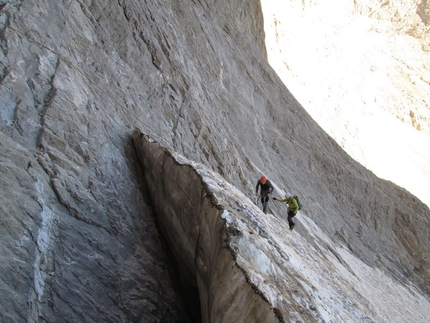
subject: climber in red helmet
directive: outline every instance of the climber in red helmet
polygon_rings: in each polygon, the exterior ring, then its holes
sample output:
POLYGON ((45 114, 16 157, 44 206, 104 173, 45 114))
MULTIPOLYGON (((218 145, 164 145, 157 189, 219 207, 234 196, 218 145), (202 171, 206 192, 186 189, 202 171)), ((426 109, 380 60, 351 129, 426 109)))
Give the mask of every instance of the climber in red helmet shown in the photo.
POLYGON ((256 187, 256 196, 258 196, 258 191, 260 186, 260 196, 263 207, 263 212, 267 214, 267 204, 269 200, 269 196, 270 196, 274 189, 274 188, 271 183, 266 177, 267 176, 261 176, 261 177, 258 181, 256 187))

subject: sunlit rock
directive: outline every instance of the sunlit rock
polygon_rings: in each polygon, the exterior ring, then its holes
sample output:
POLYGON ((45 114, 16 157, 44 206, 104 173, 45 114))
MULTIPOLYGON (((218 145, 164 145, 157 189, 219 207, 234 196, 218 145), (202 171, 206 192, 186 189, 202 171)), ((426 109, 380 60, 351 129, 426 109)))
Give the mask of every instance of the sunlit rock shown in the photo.
MULTIPOLYGON (((264 28, 266 22, 274 22, 259 0, 239 1, 53 1, 9 1, 0 1, 0 197, 1 243, 0 322, 176 322, 223 321, 222 302, 228 301, 226 315, 240 318, 312 322, 332 321, 427 322, 430 285, 428 182, 427 156, 428 138, 408 140, 411 131, 418 133, 406 120, 426 131, 422 99, 415 104, 397 91, 389 92, 393 101, 406 104, 386 104, 388 111, 371 110, 378 117, 367 123, 361 114, 365 109, 342 110, 326 98, 353 92, 348 105, 374 102, 376 86, 357 87, 353 77, 375 75, 382 81, 389 61, 382 54, 365 56, 350 50, 382 46, 381 33, 392 32, 392 24, 369 17, 357 20, 370 28, 373 42, 358 41, 342 31, 361 32, 347 15, 335 31, 317 23, 324 19, 310 5, 316 1, 282 1, 295 6, 290 22, 300 22, 304 13, 308 19, 286 30, 307 52, 287 52, 310 69, 301 69, 290 61, 283 65, 304 76, 315 69, 310 59, 329 57, 340 70, 327 63, 309 79, 283 84, 281 74, 270 66, 272 52, 266 41, 274 34, 264 28), (174 186, 166 185, 163 197, 152 190, 151 167, 142 168, 132 136, 135 127, 158 142, 173 156, 168 165, 174 170, 179 163, 188 170, 177 181, 192 191, 198 186, 201 202, 191 204, 213 215, 178 227, 178 222, 169 223, 163 214, 175 214, 184 221, 191 212, 176 209, 174 186), (254 205, 256 180, 264 173, 276 185, 274 195, 283 196, 287 191, 300 195, 304 207, 298 216, 294 232, 285 229, 285 205, 270 203, 271 215, 264 216, 254 205), (388 158, 379 169, 395 171, 408 182, 382 180, 368 170, 378 154, 388 158), (325 35, 341 35, 333 41, 340 55, 313 54, 325 35), (315 107, 306 105, 322 94, 323 123, 312 118, 315 107), (354 91, 346 91, 328 84, 331 77, 351 85, 354 91), (326 128, 342 129, 352 135, 339 138, 326 128), (398 105, 404 121, 386 115, 398 105), (298 94, 297 85, 311 81, 315 86, 298 94), (368 62, 367 70, 353 65, 352 61, 368 62), (354 55, 351 61, 343 61, 343 50, 354 55), (254 300, 261 314, 250 310, 249 302, 254 300), (170 232, 179 244, 166 244, 170 232), (216 284, 231 279, 229 288, 216 284), (357 156, 367 156, 366 162, 357 162, 357 156), (292 34, 303 26, 304 35, 292 34), (232 290, 232 296, 221 293, 232 290)), ((391 70, 395 84, 379 82, 397 88, 418 89, 397 76, 407 76, 424 90, 429 79, 416 77, 427 65, 410 64, 409 53, 425 43, 408 41, 423 31, 420 24, 408 29, 408 38, 389 37, 392 48, 402 48, 395 60, 403 68, 391 70)), ((332 19, 352 3, 344 2, 327 12, 332 19)), ((154 162, 152 171, 168 182, 168 175, 154 162)), ((424 2, 412 19, 426 15, 424 2)), ((394 1, 389 8, 403 8, 394 1)))

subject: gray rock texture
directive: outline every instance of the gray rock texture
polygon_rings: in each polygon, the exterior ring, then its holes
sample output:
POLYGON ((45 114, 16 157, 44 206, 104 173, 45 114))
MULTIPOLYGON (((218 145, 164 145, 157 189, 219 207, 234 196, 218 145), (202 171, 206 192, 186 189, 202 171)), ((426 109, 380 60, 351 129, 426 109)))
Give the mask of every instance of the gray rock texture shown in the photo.
POLYGON ((287 87, 306 110, 331 137, 352 157, 377 175, 406 189, 426 204, 430 206, 430 192, 427 188, 430 182, 430 173, 426 170, 430 162, 430 150, 422 147, 430 147, 430 53, 428 49, 430 42, 430 27, 422 18, 422 8, 428 5, 426 1, 409 0, 392 2, 373 0, 352 1, 332 0, 308 0, 300 1, 262 0, 268 60, 287 87))
MULTIPOLYGON (((429 293, 429 208, 401 187, 379 179, 347 155, 315 122, 291 94, 267 62, 264 41, 263 18, 260 1, 124 1, 87 0, 83 1, 0 1, 0 103, 1 235, 0 322, 182 322, 201 321, 210 322, 223 321, 221 317, 204 316, 208 311, 207 305, 197 301, 197 284, 181 283, 185 267, 192 260, 174 256, 183 250, 168 249, 166 220, 160 227, 157 220, 165 214, 154 201, 165 200, 167 208, 174 209, 174 195, 158 196, 153 190, 154 182, 139 160, 132 134, 136 127, 170 149, 213 170, 248 197, 253 198, 256 181, 264 172, 276 185, 278 195, 290 190, 303 197, 306 213, 333 242, 347 244, 351 253, 367 264, 413 287, 419 295, 429 293)), ((313 233, 298 223, 297 233, 312 245, 313 233)), ((205 227, 214 230, 222 225, 215 219, 205 227)), ((284 214, 284 206, 273 205, 273 213, 284 214)), ((210 286, 213 292, 226 291, 210 286)), ((165 177, 170 173, 157 170, 165 177)), ((237 290, 246 295, 250 290, 237 290)))
POLYGON ((211 183, 189 161, 174 154, 151 140, 136 129, 134 136, 139 157, 145 170, 145 181, 152 183, 150 190, 151 201, 160 221, 161 228, 178 261, 184 287, 196 293, 197 297, 187 296, 188 299, 200 298, 202 322, 278 322, 283 318, 272 307, 260 290, 250 283, 250 274, 236 262, 237 255, 232 246, 231 237, 241 232, 234 226, 228 226, 222 215, 226 212, 238 212, 231 207, 240 202, 234 200, 236 193, 221 176, 212 173, 207 169, 202 169, 217 186, 225 188, 226 194, 215 194, 211 183))
MULTIPOLYGON (((405 320, 424 322, 430 313, 428 309, 429 301, 412 287, 405 289, 400 276, 381 272, 376 265, 369 266, 362 262, 363 254, 357 253, 347 241, 333 241, 319 231, 315 222, 300 212, 301 224, 304 228, 298 236, 289 230, 287 220, 272 210, 266 215, 248 198, 218 174, 199 163, 193 162, 159 144, 136 129, 133 135, 138 155, 143 167, 146 181, 152 183, 149 188, 152 204, 160 222, 160 227, 179 263, 181 281, 190 292, 186 299, 195 299, 191 293, 196 293, 200 301, 202 322, 326 322, 362 321, 371 322, 401 322, 405 320)), ((367 247, 366 255, 384 258, 367 247)), ((384 268, 395 269, 390 265, 385 263, 384 268)))

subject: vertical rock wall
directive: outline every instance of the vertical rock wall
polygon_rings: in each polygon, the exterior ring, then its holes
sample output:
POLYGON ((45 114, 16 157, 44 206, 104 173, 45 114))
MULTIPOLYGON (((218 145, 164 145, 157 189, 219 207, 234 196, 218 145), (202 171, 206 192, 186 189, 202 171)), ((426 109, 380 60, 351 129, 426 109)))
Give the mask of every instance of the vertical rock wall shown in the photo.
POLYGON ((179 268, 182 276, 183 290, 192 291, 186 298, 196 300, 191 293, 196 292, 200 301, 188 305, 196 310, 201 308, 201 317, 203 322, 275 322, 279 321, 270 304, 247 281, 246 273, 236 264, 234 253, 231 249, 225 221, 220 216, 224 209, 214 196, 207 184, 192 166, 188 164, 182 164, 172 155, 173 153, 152 140, 136 129, 133 136, 139 158, 144 169, 145 178, 149 185, 151 202, 160 222, 161 228, 179 264, 179 268))
MULTIPOLYGON (((264 173, 274 181, 279 194, 291 190, 302 195, 307 212, 330 238, 348 243, 352 252, 368 263, 395 273, 401 272, 428 291, 428 210, 408 192, 378 179, 351 159, 317 125, 285 87, 266 61, 260 1, 52 1, 0 1, 0 99, 1 241, 0 316, 6 322, 108 322, 189 321, 170 254, 157 228, 147 188, 132 140, 132 130, 138 127, 169 148, 214 170, 249 197, 253 196, 256 179, 264 173)), ((214 291, 205 275, 197 276, 197 268, 188 258, 180 267, 189 266, 188 275, 201 290, 214 291)), ((204 293, 203 313, 209 321, 211 298, 204 293)), ((312 234, 304 230, 300 233, 312 242, 312 234)), ((195 227, 188 227, 186 233, 196 235, 195 227)), ((217 221, 204 227, 221 227, 217 221)), ((193 250, 194 244, 181 246, 193 250)), ((285 209, 274 207, 281 215, 285 209)), ((214 250, 214 257, 224 252, 214 250)), ((210 240, 221 239, 221 233, 210 240)))
POLYGON ((140 126, 172 146, 229 173, 226 164, 221 164, 227 148, 219 144, 208 145, 214 132, 208 125, 210 107, 222 104, 212 93, 218 91, 220 82, 239 84, 222 74, 245 66, 232 59, 234 55, 228 48, 248 48, 246 56, 262 57, 258 64, 264 62, 261 8, 258 1, 229 2, 127 1, 0 1, 1 62, 0 66, 1 206, 2 235, 1 252, 3 275, 0 281, 0 319, 10 322, 101 322, 189 321, 171 258, 159 234, 152 211, 145 200, 146 189, 131 139, 131 133, 135 126, 140 126), (233 10, 242 4, 244 10, 233 10))

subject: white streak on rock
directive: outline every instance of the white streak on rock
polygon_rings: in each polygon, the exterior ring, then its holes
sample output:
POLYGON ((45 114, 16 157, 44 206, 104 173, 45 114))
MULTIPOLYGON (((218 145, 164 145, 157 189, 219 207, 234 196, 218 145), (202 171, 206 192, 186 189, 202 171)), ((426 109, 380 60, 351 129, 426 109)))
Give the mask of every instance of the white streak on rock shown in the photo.
POLYGON ((44 186, 42 181, 38 180, 35 185, 38 197, 37 201, 42 208, 41 216, 42 222, 37 235, 35 255, 35 261, 33 267, 34 268, 33 289, 29 297, 29 313, 27 318, 27 322, 37 322, 39 314, 39 305, 42 301, 42 296, 43 298, 46 283, 46 279, 49 274, 47 271, 47 263, 50 257, 48 254, 51 247, 52 237, 52 229, 54 217, 54 214, 46 204, 43 198, 43 194, 44 186))

